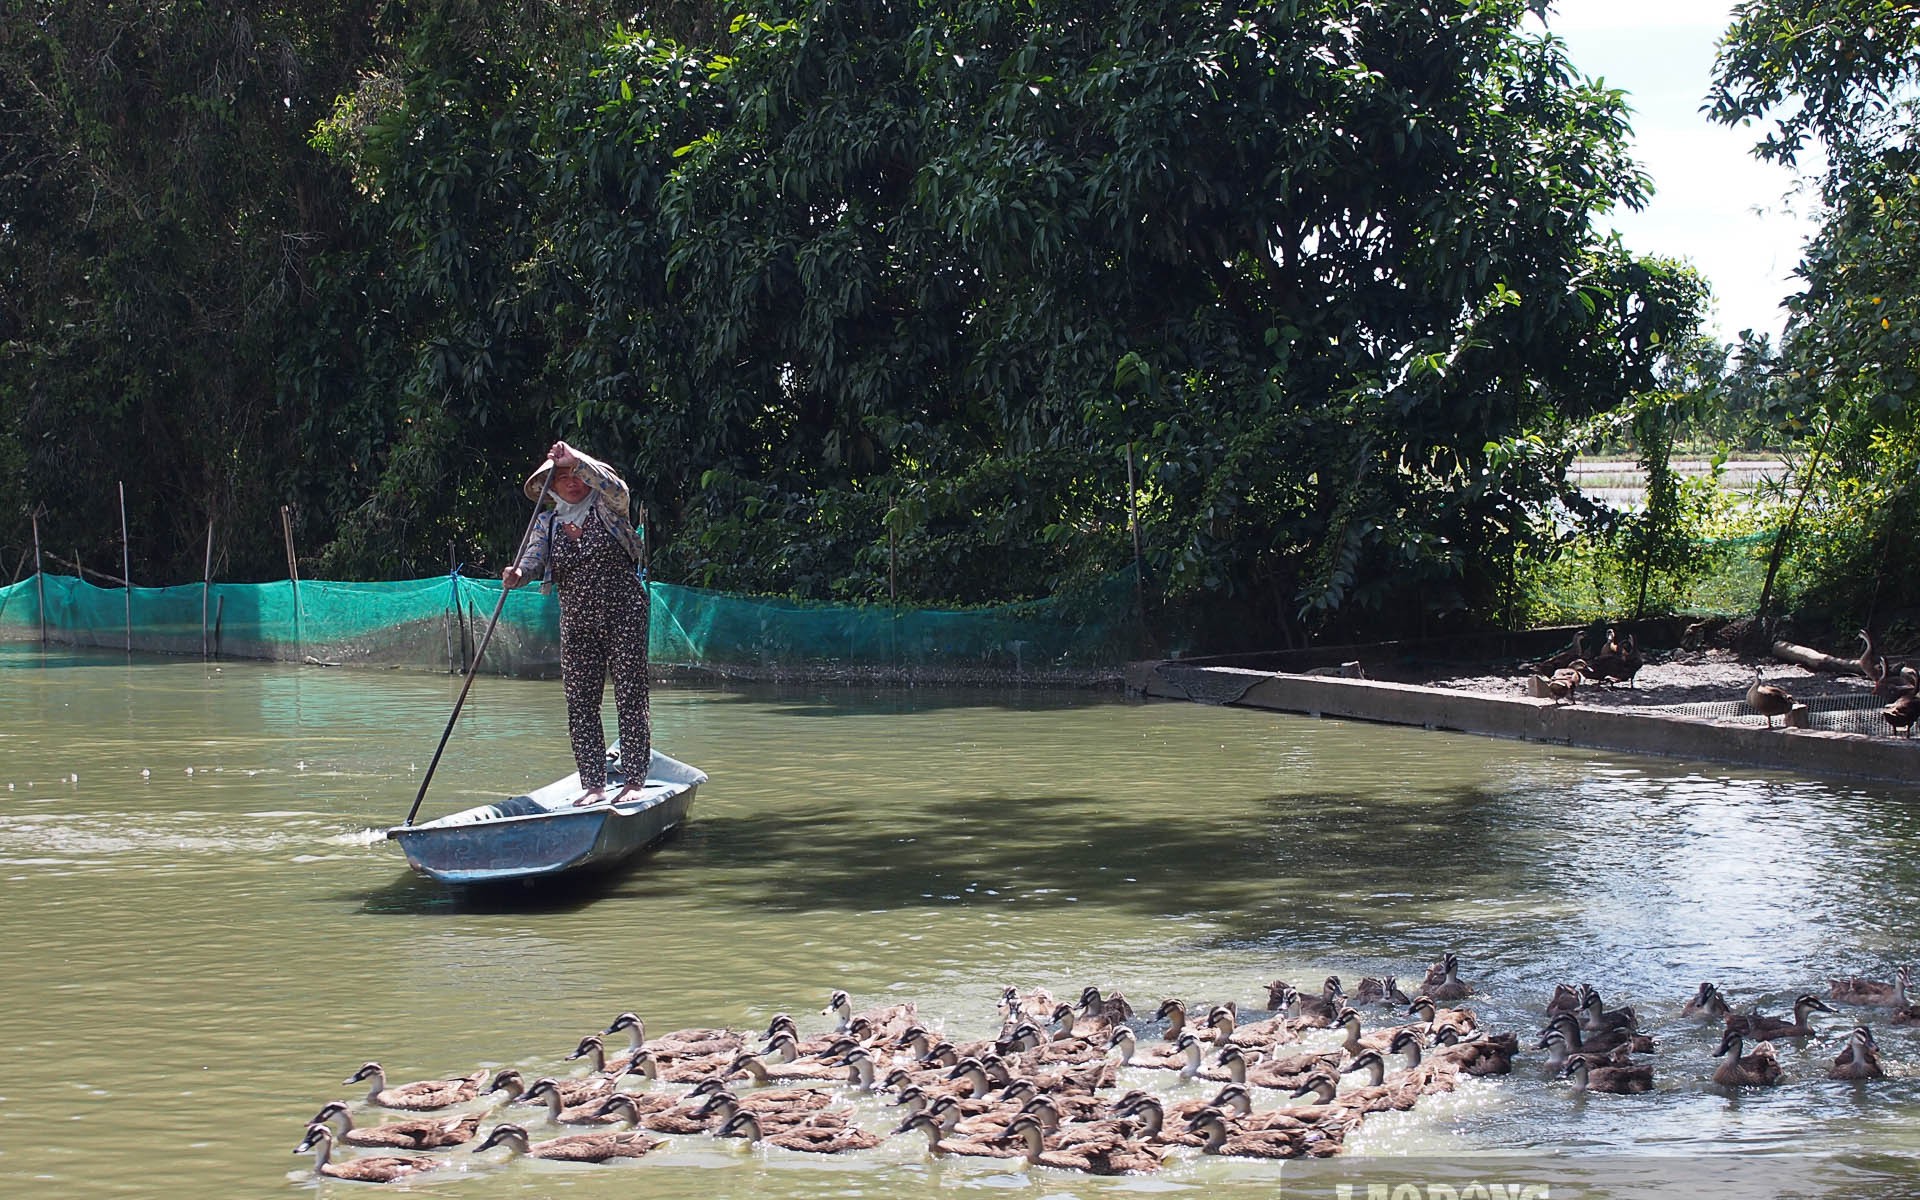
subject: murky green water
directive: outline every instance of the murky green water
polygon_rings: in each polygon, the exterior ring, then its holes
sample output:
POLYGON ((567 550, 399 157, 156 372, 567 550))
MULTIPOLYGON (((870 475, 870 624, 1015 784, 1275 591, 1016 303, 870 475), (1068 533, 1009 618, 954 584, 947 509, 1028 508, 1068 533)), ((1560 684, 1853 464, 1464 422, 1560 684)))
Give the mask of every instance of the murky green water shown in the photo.
MULTIPOLYGON (((1408 980, 1447 947, 1459 951, 1487 1024, 1531 1032, 1554 981, 1592 980, 1612 1004, 1634 1002, 1660 1038, 1654 1095, 1577 1099, 1530 1068, 1368 1123, 1348 1164, 1415 1155, 1526 1152, 1664 1187, 1763 1154, 1771 1193, 1920 1193, 1920 1031, 1875 1022, 1894 1080, 1859 1086, 1824 1079, 1835 1046, 1781 1044, 1786 1085, 1733 1097, 1707 1084, 1712 1039, 1677 1015, 1699 980, 1776 1012, 1835 973, 1890 974, 1914 953, 1919 822, 1909 789, 1863 787, 1374 726, 1086 694, 657 690, 659 744, 711 773, 690 828, 635 871, 536 908, 472 903, 415 877, 377 831, 405 816, 458 688, 448 678, 245 663, 200 664, 0 646, 0 872, 7 909, 0 1025, 0 1196, 274 1196, 316 1187, 293 1149, 306 1119, 365 1058, 380 1058, 398 1080, 506 1065, 555 1072, 578 1039, 632 1008, 658 1031, 696 1023, 759 1027, 781 1010, 813 1029, 833 987, 866 1004, 912 999, 955 1034, 986 1034, 1001 985, 1120 988, 1148 1011, 1164 995, 1261 1005, 1268 980, 1391 973, 1408 980)), ((1276 1194, 1276 1167, 1185 1159, 1152 1179, 1094 1180, 985 1162, 934 1163, 904 1138, 852 1160, 825 1160, 685 1138, 644 1162, 595 1169, 479 1159, 405 1190, 438 1197, 918 1196, 935 1192, 1276 1194)), ((557 683, 480 680, 423 809, 431 815, 548 781, 570 769, 557 683)))

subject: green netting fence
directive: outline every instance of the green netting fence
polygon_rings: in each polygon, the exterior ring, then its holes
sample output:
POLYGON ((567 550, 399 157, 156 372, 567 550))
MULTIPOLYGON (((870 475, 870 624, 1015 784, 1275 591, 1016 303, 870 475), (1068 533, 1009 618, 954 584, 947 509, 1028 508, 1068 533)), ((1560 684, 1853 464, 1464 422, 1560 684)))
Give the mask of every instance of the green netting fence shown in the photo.
MULTIPOLYGON (((954 681, 1022 679, 1081 683, 1113 678, 1134 652, 1138 625, 1130 575, 1121 574, 1081 601, 1050 599, 971 610, 823 604, 743 596, 651 581, 650 657, 655 664, 741 678, 894 678, 954 681)), ((171 654, 465 670, 500 597, 500 582, 455 574, 435 579, 365 583, 312 580, 105 589, 71 576, 41 574, 0 589, 0 641, 46 640, 57 644, 171 654)), ((530 586, 509 594, 481 669, 495 673, 542 676, 559 673, 557 599, 530 586)))

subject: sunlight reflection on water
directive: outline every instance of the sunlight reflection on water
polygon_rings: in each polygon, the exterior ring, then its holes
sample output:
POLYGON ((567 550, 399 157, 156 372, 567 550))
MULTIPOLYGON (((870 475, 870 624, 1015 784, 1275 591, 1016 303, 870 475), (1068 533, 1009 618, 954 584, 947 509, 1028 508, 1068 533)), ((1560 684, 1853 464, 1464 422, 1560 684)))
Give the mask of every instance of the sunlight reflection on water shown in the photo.
MULTIPOLYGON (((1895 1079, 1865 1087, 1825 1080, 1829 1042, 1781 1047, 1789 1082, 1765 1093, 1732 1097, 1707 1084, 1712 1038, 1677 1013, 1702 978, 1774 1013, 1833 974, 1882 974, 1912 956, 1916 819, 1905 791, 1405 730, 1090 694, 659 689, 654 704, 659 744, 710 772, 690 826, 634 870, 577 891, 538 897, 465 897, 410 875, 383 830, 406 813, 458 685, 441 677, 61 656, 38 668, 0 646, 1 775, 0 859, 9 901, 7 1021, 0 1043, 13 1071, 0 1188, 9 1194, 204 1196, 209 1163, 250 1196, 307 1184, 290 1152, 302 1122, 368 1056, 407 1078, 499 1065, 560 1072, 577 1039, 631 1008, 659 1027, 730 1024, 759 1030, 779 1010, 815 1029, 828 990, 846 986, 862 1004, 911 999, 944 1031, 987 1036, 1001 984, 1120 987, 1147 1013, 1165 995, 1261 1006, 1269 981, 1394 974, 1407 986, 1445 949, 1460 952, 1483 1023, 1531 1037, 1554 982, 1591 980, 1611 1005, 1633 1003, 1659 1041, 1653 1094, 1577 1099, 1532 1066, 1367 1124, 1351 1143, 1356 1158, 1545 1149, 1577 1154, 1814 1153, 1814 1177, 1912 1190, 1911 1120, 1920 1114, 1916 1031, 1875 1022, 1895 1079)), ((985 1164, 928 1163, 923 1150, 891 1143, 857 1161, 820 1163, 684 1139, 657 1161, 605 1171, 464 1159, 456 1179, 412 1185, 410 1195, 569 1196, 731 1196, 918 1196, 935 1187, 1090 1196, 1165 1189, 1272 1195, 1270 1165, 1183 1161, 1156 1178, 1094 1181, 985 1164)), ((481 680, 427 800, 430 814, 524 790, 570 770, 557 684, 481 680)), ((896 1117, 874 1099, 852 1099, 870 1123, 896 1117)))

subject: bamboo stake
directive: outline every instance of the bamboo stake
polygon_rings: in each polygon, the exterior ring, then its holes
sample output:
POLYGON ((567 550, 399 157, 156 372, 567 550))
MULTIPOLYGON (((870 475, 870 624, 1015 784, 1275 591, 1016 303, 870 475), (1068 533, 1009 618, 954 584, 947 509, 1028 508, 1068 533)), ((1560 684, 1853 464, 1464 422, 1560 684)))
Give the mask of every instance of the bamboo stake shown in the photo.
MULTIPOLYGON (((458 566, 455 543, 449 540, 449 560, 450 606, 443 614, 443 629, 449 662, 449 674, 456 671, 453 644, 453 634, 454 622, 460 606, 457 577, 458 566)), ((462 650, 464 654, 464 635, 462 650)))
POLYGON ((36 579, 39 608, 39 622, 41 634, 41 642, 44 647, 47 642, 47 632, 44 591, 44 574, 42 568, 40 542, 37 523, 38 509, 31 516, 34 546, 33 550, 36 569, 36 579))
POLYGON ((202 639, 203 662, 208 656, 209 648, 208 611, 209 605, 214 526, 210 516, 208 527, 203 576, 202 639))
POLYGON ((51 553, 46 554, 46 559, 55 565, 72 568, 77 578, 82 579, 89 575, 108 584, 118 587, 125 585, 125 580, 107 573, 84 567, 77 559, 78 552, 76 550, 76 559, 72 561, 62 559, 51 553))
POLYGON ((302 620, 297 559, 291 526, 290 506, 284 505, 280 509, 290 583, 294 607, 294 629, 296 645, 296 662, 303 661, 305 656, 302 632, 302 620))
POLYGON ((120 515, 122 530, 123 565, 123 579, 125 583, 126 648, 129 655, 133 647, 133 627, 131 607, 130 552, 126 514, 124 480, 118 484, 120 515))
POLYGON ((1144 592, 1144 573, 1141 534, 1139 525, 1132 443, 1128 441, 1126 449, 1127 482, 1129 503, 1129 517, 1136 569, 1136 599, 1140 623, 1144 632, 1146 620, 1144 592))

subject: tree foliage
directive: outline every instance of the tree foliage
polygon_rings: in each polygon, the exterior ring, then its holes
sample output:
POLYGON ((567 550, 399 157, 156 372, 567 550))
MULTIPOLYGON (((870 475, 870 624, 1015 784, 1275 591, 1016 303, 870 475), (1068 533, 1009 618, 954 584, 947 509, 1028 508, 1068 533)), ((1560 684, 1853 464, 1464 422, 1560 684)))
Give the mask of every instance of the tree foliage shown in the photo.
MULTIPOLYGON (((652 366, 647 401, 586 386, 588 423, 635 422, 640 445, 694 454, 701 488, 662 499, 688 522, 670 561, 718 584, 877 594, 884 547, 915 594, 973 600, 1057 590, 1127 562, 1125 467, 1134 455, 1151 577, 1171 602, 1211 614, 1210 638, 1310 621, 1405 621, 1485 606, 1555 483, 1523 457, 1489 455, 1488 444, 1607 407, 1649 383, 1663 335, 1688 324, 1696 298, 1662 265, 1635 261, 1589 232, 1595 210, 1641 200, 1645 183, 1626 155, 1622 97, 1576 76, 1557 42, 1521 31, 1519 4, 1260 4, 1230 12, 1190 3, 1137 4, 1110 15, 990 2, 926 7, 836 1, 742 22, 706 88, 650 57, 599 119, 658 128, 661 99, 715 114, 671 169, 644 239, 667 238, 666 305, 649 311, 596 279, 589 290, 622 298, 641 354, 602 377, 622 382, 652 366)), ((621 279, 634 256, 603 248, 601 261, 621 279)), ((645 181, 657 168, 644 140, 635 140, 645 181)), ((676 463, 654 462, 648 478, 676 478, 676 463)))
MULTIPOLYGON (((980 602, 1086 589, 1132 563, 1134 514, 1162 627, 1213 645, 1486 617, 1560 491, 1554 435, 1651 388, 1666 344, 1690 331, 1700 299, 1691 276, 1594 236, 1593 214, 1644 199, 1620 95, 1580 76, 1519 0, 1442 0, 1421 6, 1329 0, 1070 6, 991 0, 771 0, 720 23, 714 5, 657 5, 625 23, 589 4, 441 2, 321 6, 282 20, 291 54, 243 61, 301 63, 300 87, 256 88, 225 117, 242 146, 178 200, 177 271, 147 236, 125 242, 129 282, 101 291, 79 237, 45 220, 0 259, 29 302, 8 315, 6 394, 38 400, 13 434, 42 485, 61 461, 128 462, 132 445, 71 437, 57 419, 141 398, 220 444, 199 470, 250 515, 293 501, 329 574, 418 573, 456 541, 466 557, 500 556, 524 519, 516 483, 552 436, 566 435, 627 468, 650 512, 663 575, 690 582, 818 597, 980 602), (61 324, 76 304, 139 294, 133 281, 157 279, 178 303, 238 286, 266 303, 236 304, 192 346, 166 324, 133 355, 99 316, 61 324), (179 377, 219 369, 223 391, 179 377)), ((1 187, 55 189, 69 212, 92 187, 71 151, 128 120, 159 124, 169 104, 121 114, 101 99, 93 109, 48 102, 1 187)), ((75 46, 109 47, 77 22, 5 44, 6 105, 32 108, 29 84, 75 46)), ((210 8, 149 5, 204 41, 223 27, 210 8)), ((186 97, 202 78, 170 49, 156 95, 186 97)), ((192 140, 163 124, 125 138, 148 149, 192 140)), ((194 560, 183 528, 169 535, 166 570, 194 560)), ((217 505, 168 501, 194 529, 217 505)))
POLYGON ((1920 603, 1920 547, 1901 521, 1920 469, 1920 428, 1913 419, 1920 358, 1920 142, 1916 142, 1916 82, 1920 82, 1920 7, 1894 0, 1758 0, 1739 6, 1719 58, 1709 111, 1722 122, 1770 121, 1772 127, 1755 148, 1764 157, 1815 168, 1821 222, 1796 271, 1804 287, 1789 303, 1789 322, 1771 367, 1772 406, 1788 434, 1813 436, 1823 448, 1822 472, 1804 480, 1820 502, 1811 506, 1816 534, 1795 549, 1810 559, 1808 604, 1850 621, 1872 621, 1920 603))

